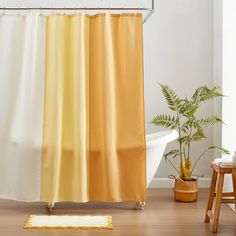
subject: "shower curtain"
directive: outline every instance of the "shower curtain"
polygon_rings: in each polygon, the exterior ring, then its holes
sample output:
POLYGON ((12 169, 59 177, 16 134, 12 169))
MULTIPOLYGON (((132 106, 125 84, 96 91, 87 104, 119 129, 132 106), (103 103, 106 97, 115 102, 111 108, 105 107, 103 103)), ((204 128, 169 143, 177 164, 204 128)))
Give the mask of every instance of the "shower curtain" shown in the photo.
POLYGON ((60 14, 54 14, 46 17, 38 14, 28 16, 4 15, 0 17, 0 151, 0 198, 7 198, 26 201, 36 201, 40 200, 49 202, 70 201, 82 202, 93 201, 146 201, 146 196, 145 137, 144 122, 143 81, 142 18, 140 14, 100 14, 91 16, 83 14, 70 15, 60 14))

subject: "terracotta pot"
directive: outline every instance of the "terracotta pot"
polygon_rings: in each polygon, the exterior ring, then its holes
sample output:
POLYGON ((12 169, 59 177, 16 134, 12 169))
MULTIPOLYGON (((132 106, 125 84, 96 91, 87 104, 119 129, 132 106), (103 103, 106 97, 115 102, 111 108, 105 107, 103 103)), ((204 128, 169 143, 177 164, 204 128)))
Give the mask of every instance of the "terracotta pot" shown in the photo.
POLYGON ((185 202, 192 202, 197 201, 198 197, 198 188, 197 179, 193 179, 190 181, 184 181, 181 179, 175 179, 175 185, 173 191, 174 189, 174 196, 176 201, 185 202))

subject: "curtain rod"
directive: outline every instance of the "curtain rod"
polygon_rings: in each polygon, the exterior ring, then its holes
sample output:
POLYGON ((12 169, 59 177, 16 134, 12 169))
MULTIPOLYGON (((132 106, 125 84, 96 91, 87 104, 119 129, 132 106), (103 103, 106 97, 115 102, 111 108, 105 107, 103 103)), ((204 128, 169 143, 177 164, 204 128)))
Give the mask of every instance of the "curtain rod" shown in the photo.
POLYGON ((100 10, 119 11, 130 11, 128 10, 135 11, 149 11, 149 12, 145 18, 143 19, 143 23, 145 23, 149 17, 153 14, 154 10, 154 0, 152 0, 152 6, 151 8, 139 7, 100 7, 102 8, 96 7, 0 7, 0 10, 4 11, 7 10, 11 11, 18 10, 16 11, 25 10, 37 10, 41 11, 46 10, 46 11, 55 10, 76 10, 95 11, 100 10))

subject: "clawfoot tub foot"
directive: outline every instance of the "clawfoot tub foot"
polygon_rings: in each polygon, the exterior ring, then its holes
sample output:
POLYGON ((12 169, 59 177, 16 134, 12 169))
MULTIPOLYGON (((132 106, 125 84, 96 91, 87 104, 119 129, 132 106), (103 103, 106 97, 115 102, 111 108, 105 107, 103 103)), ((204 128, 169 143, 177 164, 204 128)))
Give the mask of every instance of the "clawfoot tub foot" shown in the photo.
POLYGON ((138 208, 139 210, 143 210, 146 204, 146 202, 138 202, 138 208))
POLYGON ((53 209, 55 204, 53 202, 49 202, 47 206, 47 209, 50 211, 48 212, 53 212, 53 209))

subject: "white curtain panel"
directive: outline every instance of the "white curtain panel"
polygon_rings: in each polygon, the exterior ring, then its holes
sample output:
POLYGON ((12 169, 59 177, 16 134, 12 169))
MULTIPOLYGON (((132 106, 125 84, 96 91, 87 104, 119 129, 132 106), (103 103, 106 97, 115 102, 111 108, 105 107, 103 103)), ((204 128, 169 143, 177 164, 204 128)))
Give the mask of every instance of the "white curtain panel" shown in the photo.
POLYGON ((43 125, 44 99, 45 55, 46 26, 45 17, 36 14, 22 16, 5 14, 0 16, 0 198, 10 199, 24 201, 38 201, 40 198, 40 182, 41 154, 43 125))

